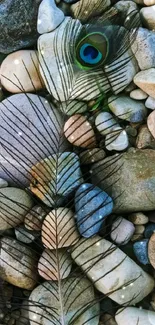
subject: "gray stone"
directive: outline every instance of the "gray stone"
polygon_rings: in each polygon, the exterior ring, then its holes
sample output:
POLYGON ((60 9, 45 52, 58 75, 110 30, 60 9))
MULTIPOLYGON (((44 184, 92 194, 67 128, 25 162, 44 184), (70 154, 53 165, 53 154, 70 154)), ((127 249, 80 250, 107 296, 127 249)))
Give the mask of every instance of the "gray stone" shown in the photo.
POLYGON ((5 180, 1 178, 0 179, 0 188, 4 188, 8 186, 8 182, 5 180))
POLYGON ((72 251, 71 255, 74 260, 82 269, 87 275, 89 279, 94 282, 95 288, 116 302, 121 305, 133 305, 139 302, 153 290, 154 286, 154 279, 140 268, 137 264, 122 251, 110 242, 98 236, 94 236, 93 238, 86 239, 81 239, 74 247, 72 251))
POLYGON ((155 312, 150 310, 146 310, 144 309, 132 307, 128 307, 121 310, 121 309, 118 310, 115 316, 115 317, 117 324, 118 325, 122 325, 126 324, 133 325, 154 325, 155 323, 155 312))
POLYGON ((17 50, 22 48, 29 47, 36 43, 37 39, 37 32, 36 28, 38 9, 41 0, 23 0, 25 1, 17 0, 4 0, 0 2, 0 31, 1 29, 0 38, 0 53, 10 53, 17 50))
POLYGON ((118 154, 108 157, 103 160, 99 162, 94 164, 92 168, 92 181, 94 185, 100 184, 100 188, 104 190, 113 198, 114 202, 114 211, 117 213, 124 212, 124 213, 137 211, 137 212, 141 211, 154 210, 155 208, 155 163, 154 165, 155 157, 155 151, 150 149, 141 150, 133 149, 119 155, 118 154))
POLYGON ((92 14, 92 12, 96 12, 94 13, 98 14, 104 10, 106 10, 111 4, 111 0, 107 0, 101 1, 100 2, 97 0, 91 0, 91 3, 90 0, 82 0, 84 1, 79 1, 71 6, 71 8, 74 18, 80 19, 82 21, 89 18, 92 14))
POLYGON ((30 303, 29 306, 29 316, 31 325, 36 325, 36 323, 40 325, 49 325, 53 323, 56 325, 64 324, 67 325, 72 323, 74 325, 79 325, 83 324, 88 325, 98 325, 99 321, 99 303, 95 301, 94 289, 93 286, 89 280, 83 277, 77 278, 70 277, 61 281, 61 293, 58 287, 59 282, 55 281, 51 281, 45 282, 33 290, 29 298, 30 303))
POLYGON ((39 233, 37 233, 33 231, 27 231, 29 230, 24 227, 24 226, 20 226, 15 229, 15 234, 18 241, 28 244, 33 242, 36 238, 38 236, 39 238, 39 233))
POLYGON ((132 50, 138 62, 138 64, 141 70, 147 70, 147 69, 155 67, 155 58, 154 54, 155 42, 155 33, 144 28, 139 28, 137 34, 136 39, 133 43, 132 46, 132 50))
POLYGON ((37 265, 37 257, 33 251, 16 240, 12 238, 3 237, 1 240, 0 259, 0 269, 1 279, 10 283, 14 285, 15 286, 25 289, 32 290, 36 284, 38 280, 37 265))
POLYGON ((47 33, 52 31, 56 28, 61 24, 65 17, 63 13, 56 5, 54 0, 43 0, 40 5, 39 8, 38 14, 37 29, 39 34, 42 34, 47 33))
POLYGON ((24 218, 28 211, 32 208, 33 204, 33 200, 32 199, 24 190, 17 188, 11 187, 6 188, 0 189, 0 230, 4 230, 16 227, 18 225, 24 221, 24 218))
POLYGON ((28 185, 30 178, 29 170, 35 163, 54 153, 63 151, 66 147, 66 143, 62 135, 62 131, 64 123, 64 118, 60 112, 52 107, 44 98, 33 94, 16 94, 6 99, 0 103, 0 132, 1 136, 0 145, 0 177, 3 178, 11 184, 28 185))
POLYGON ((153 110, 155 109, 155 98, 149 96, 146 101, 145 104, 146 107, 153 110))

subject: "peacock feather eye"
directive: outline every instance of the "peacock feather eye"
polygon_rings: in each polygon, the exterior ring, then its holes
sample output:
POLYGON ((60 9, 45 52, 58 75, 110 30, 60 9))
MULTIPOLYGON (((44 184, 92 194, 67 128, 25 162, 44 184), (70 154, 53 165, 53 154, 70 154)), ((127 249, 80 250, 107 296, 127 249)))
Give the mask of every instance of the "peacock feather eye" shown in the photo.
POLYGON ((79 41, 78 42, 76 46, 76 62, 80 68, 87 70, 95 68, 97 68, 104 63, 105 63, 107 56, 108 56, 109 48, 108 40, 105 34, 100 32, 94 32, 87 34, 79 41))

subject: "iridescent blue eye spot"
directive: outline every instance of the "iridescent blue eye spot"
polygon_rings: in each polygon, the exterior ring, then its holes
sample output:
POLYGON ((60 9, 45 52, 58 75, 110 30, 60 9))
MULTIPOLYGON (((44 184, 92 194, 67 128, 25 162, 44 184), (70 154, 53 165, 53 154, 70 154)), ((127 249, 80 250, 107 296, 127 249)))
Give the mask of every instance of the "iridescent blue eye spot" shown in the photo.
POLYGON ((82 45, 80 51, 80 56, 83 61, 88 64, 93 64, 91 65, 99 63, 102 58, 102 53, 97 49, 95 47, 88 43, 86 43, 82 45))

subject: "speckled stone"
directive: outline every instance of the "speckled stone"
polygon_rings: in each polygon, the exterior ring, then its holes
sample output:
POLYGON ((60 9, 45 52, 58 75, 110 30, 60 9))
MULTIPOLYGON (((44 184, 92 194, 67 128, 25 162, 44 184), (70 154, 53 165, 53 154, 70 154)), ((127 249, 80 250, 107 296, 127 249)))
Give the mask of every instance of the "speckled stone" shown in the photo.
POLYGON ((133 249, 135 254, 137 258, 140 263, 145 265, 148 264, 149 264, 148 253, 148 241, 150 240, 146 239, 143 239, 143 240, 135 242, 133 245, 133 249))
POLYGON ((42 227, 42 241, 45 247, 51 249, 66 247, 73 245, 79 238, 79 234, 76 227, 75 221, 74 214, 70 209, 61 207, 61 208, 56 209, 51 211, 45 218, 42 227))
POLYGON ((111 214, 113 207, 113 202, 111 198, 104 192, 98 187, 88 183, 85 183, 79 187, 75 194, 75 214, 77 225, 79 231, 82 236, 88 238, 94 235, 99 232, 99 228, 100 229, 103 222, 108 215, 111 214))

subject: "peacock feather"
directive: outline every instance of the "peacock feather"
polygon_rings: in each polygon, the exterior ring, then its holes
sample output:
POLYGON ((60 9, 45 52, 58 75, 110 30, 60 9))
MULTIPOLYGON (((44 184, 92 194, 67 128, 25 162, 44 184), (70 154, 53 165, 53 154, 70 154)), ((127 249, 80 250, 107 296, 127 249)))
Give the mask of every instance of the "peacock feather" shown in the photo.
MULTIPOLYGON (((112 225, 116 222, 115 230, 119 226, 121 221, 117 222, 123 209, 120 198, 125 194, 120 190, 114 193, 113 188, 120 180, 122 171, 125 166, 124 153, 108 152, 107 147, 116 142, 124 130, 124 126, 120 127, 118 123, 129 119, 130 112, 118 114, 115 120, 110 113, 109 106, 130 83, 137 71, 137 63, 131 48, 135 41, 140 23, 138 10, 131 11, 124 19, 121 12, 114 7, 110 7, 110 1, 94 1, 94 8, 91 13, 86 10, 92 2, 81 0, 71 5, 71 16, 65 16, 55 29, 42 34, 38 39, 38 50, 33 50, 29 57, 33 71, 37 75, 40 85, 39 91, 35 83, 30 68, 22 57, 19 62, 15 61, 13 76, 4 75, 1 71, 1 82, 16 90, 5 94, 5 98, 0 104, 0 176, 7 184, 0 189, 0 233, 1 237, 0 266, 0 306, 2 323, 20 325, 100 325, 105 324, 121 311, 136 305, 151 292, 154 286, 154 278, 128 256, 112 237, 112 225), (22 83, 16 70, 18 65, 27 79, 26 85, 22 83), (104 122, 98 121, 98 114, 104 114, 104 122), (9 289, 14 292, 9 299, 9 289), (105 321, 105 313, 108 317, 105 321), (104 134, 99 132, 100 128, 104 134)), ((46 29, 46 10, 50 11, 50 0, 42 0, 39 11, 45 3, 44 20, 40 21, 46 29)))

